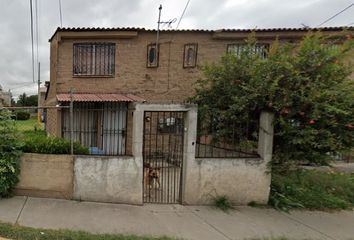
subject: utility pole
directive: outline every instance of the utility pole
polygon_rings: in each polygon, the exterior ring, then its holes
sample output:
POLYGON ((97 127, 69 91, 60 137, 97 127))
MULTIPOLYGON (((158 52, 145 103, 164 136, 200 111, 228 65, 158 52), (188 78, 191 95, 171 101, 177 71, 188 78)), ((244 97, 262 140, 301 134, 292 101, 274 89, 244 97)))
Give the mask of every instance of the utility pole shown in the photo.
POLYGON ((38 103, 36 104, 38 104, 37 115, 37 126, 39 130, 41 127, 41 114, 43 110, 44 109, 40 110, 41 105, 40 107, 40 103, 41 99, 40 86, 41 82, 40 81, 40 62, 38 62, 38 95, 37 99, 38 103))

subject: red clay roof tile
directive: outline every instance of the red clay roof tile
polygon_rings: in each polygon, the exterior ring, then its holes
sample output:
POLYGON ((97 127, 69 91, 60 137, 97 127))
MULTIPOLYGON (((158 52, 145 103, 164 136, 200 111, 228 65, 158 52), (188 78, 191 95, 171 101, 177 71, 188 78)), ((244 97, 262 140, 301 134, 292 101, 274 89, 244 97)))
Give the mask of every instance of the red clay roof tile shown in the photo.
MULTIPOLYGON (((104 93, 74 93, 76 94, 72 94, 73 100, 75 102, 143 102, 146 101, 142 98, 138 96, 131 94, 126 94, 104 93)), ((57 100, 60 102, 69 102, 71 99, 70 94, 66 93, 60 93, 62 94, 57 94, 57 100)))

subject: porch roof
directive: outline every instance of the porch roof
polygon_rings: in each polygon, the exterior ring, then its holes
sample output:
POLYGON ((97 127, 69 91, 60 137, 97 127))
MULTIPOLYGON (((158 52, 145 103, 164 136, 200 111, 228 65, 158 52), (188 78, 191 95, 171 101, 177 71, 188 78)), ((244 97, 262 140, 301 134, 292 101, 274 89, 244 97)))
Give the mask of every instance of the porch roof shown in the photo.
MULTIPOLYGON (((147 101, 138 96, 131 94, 106 93, 74 93, 76 94, 72 94, 73 101, 76 102, 144 102, 147 101)), ((56 95, 58 102, 70 102, 71 98, 70 94, 66 93, 62 93, 56 95)))

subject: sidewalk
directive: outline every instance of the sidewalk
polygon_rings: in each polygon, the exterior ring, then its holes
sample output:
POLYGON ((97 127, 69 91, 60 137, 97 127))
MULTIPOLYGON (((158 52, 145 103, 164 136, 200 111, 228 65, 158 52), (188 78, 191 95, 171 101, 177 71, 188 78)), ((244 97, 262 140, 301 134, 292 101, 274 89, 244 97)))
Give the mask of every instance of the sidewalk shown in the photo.
POLYGON ((209 240, 248 239, 278 237, 284 236, 290 239, 330 239, 334 240, 354 239, 354 212, 344 211, 331 213, 311 211, 295 211, 289 214, 270 209, 262 209, 247 207, 239 207, 227 214, 211 207, 202 206, 156 205, 135 206, 118 204, 109 204, 38 198, 15 197, 10 199, 0 199, 0 221, 36 228, 63 229, 83 230, 93 233, 115 233, 156 236, 167 236, 188 239, 209 240))

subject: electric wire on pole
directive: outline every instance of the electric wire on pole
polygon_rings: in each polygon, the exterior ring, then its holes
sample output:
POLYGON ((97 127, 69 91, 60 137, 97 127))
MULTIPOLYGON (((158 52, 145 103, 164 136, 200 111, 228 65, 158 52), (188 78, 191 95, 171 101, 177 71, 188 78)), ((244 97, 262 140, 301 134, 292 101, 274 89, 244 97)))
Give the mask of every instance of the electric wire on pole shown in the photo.
POLYGON ((188 0, 182 13, 180 18, 176 27, 177 30, 179 26, 181 22, 181 21, 183 18, 187 8, 190 2, 190 0, 188 0))
MULTIPOLYGON (((39 28, 38 23, 39 19, 38 15, 39 17, 38 10, 38 0, 35 0, 34 4, 35 8, 35 24, 36 40, 36 61, 38 65, 39 59, 39 28)), ((38 69, 37 70, 38 72, 38 69)))
POLYGON ((35 82, 35 66, 34 61, 35 63, 34 50, 34 39, 33 22, 33 2, 34 1, 30 0, 30 20, 31 36, 31 46, 32 62, 32 81, 35 82))
POLYGON ((318 27, 319 27, 328 22, 336 17, 350 8, 354 6, 354 3, 351 4, 342 10, 331 17, 327 19, 317 26, 318 27))

